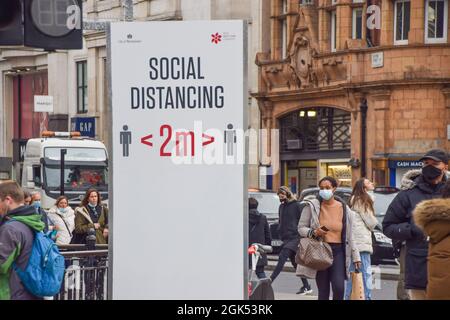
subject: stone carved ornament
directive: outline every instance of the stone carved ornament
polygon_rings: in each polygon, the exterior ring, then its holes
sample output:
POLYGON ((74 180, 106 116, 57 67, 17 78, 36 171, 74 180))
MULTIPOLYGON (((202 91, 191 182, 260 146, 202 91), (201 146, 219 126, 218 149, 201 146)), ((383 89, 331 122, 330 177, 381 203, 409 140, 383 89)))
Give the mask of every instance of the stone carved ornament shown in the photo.
POLYGON ((319 85, 316 73, 313 67, 313 57, 318 54, 315 49, 311 47, 309 39, 305 35, 301 34, 294 39, 293 48, 290 55, 291 61, 290 65, 295 75, 300 83, 300 88, 307 88, 319 85))

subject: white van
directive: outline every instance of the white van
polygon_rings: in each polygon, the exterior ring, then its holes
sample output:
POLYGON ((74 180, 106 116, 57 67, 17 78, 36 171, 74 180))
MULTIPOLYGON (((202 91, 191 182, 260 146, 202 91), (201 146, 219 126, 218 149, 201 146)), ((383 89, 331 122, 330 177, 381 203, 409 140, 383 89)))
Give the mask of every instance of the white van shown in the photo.
POLYGON ((41 138, 35 138, 28 140, 25 150, 22 177, 22 187, 29 192, 41 192, 41 205, 44 209, 48 209, 54 205, 61 192, 61 150, 66 148, 64 171, 64 194, 69 198, 69 204, 73 207, 79 205, 89 187, 97 189, 101 195, 103 202, 108 199, 108 156, 106 148, 103 142, 79 136, 78 132, 65 133, 59 132, 44 132, 41 138))

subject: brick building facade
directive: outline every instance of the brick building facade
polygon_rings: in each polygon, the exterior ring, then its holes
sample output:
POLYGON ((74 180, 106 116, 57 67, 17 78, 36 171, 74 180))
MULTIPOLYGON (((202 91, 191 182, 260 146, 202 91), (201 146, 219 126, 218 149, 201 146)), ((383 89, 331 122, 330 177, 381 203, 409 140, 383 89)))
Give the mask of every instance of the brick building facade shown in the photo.
POLYGON ((267 162, 261 165, 281 168, 274 171, 272 189, 286 183, 297 191, 315 184, 319 177, 329 174, 338 177, 344 185, 349 185, 362 175, 375 180, 378 185, 398 185, 404 171, 421 165, 417 161, 424 152, 431 148, 450 149, 447 130, 450 119, 450 49, 448 36, 448 0, 398 0, 271 0, 271 51, 257 54, 256 60, 260 73, 259 91, 253 95, 259 100, 262 128, 280 130, 280 141, 269 140, 267 144, 278 144, 279 150, 279 164, 267 162))

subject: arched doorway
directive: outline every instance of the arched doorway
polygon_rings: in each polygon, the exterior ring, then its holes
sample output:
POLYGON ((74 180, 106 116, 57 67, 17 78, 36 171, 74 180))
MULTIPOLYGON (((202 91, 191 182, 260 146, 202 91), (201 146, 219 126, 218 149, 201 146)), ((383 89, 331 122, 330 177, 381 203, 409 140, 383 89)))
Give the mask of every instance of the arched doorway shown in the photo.
POLYGON ((338 178, 341 186, 351 186, 351 168, 347 165, 350 159, 351 139, 351 116, 350 112, 330 107, 312 107, 310 108, 297 110, 279 118, 280 140, 281 184, 290 186, 295 193, 300 193, 303 189, 316 186, 319 178, 328 175, 338 178))

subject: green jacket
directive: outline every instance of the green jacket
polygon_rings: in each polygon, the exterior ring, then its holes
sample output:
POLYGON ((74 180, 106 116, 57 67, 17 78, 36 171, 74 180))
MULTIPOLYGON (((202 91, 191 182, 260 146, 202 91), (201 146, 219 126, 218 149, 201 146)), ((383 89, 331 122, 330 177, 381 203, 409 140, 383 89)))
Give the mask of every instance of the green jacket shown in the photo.
POLYGON ((40 299, 25 290, 16 272, 11 268, 14 261, 20 269, 25 269, 28 264, 34 239, 34 231, 40 232, 44 230, 45 225, 41 220, 41 216, 37 214, 34 207, 30 206, 22 206, 9 212, 0 225, 0 300, 27 300, 40 299))
MULTIPOLYGON (((86 236, 90 228, 94 228, 94 223, 90 214, 89 209, 85 206, 75 208, 75 228, 74 233, 81 235, 86 236)), ((105 229, 108 229, 108 208, 102 205, 96 208, 100 214, 98 218, 98 223, 100 224, 100 228, 96 230, 96 244, 107 244, 109 239, 104 237, 103 233, 105 229)))

